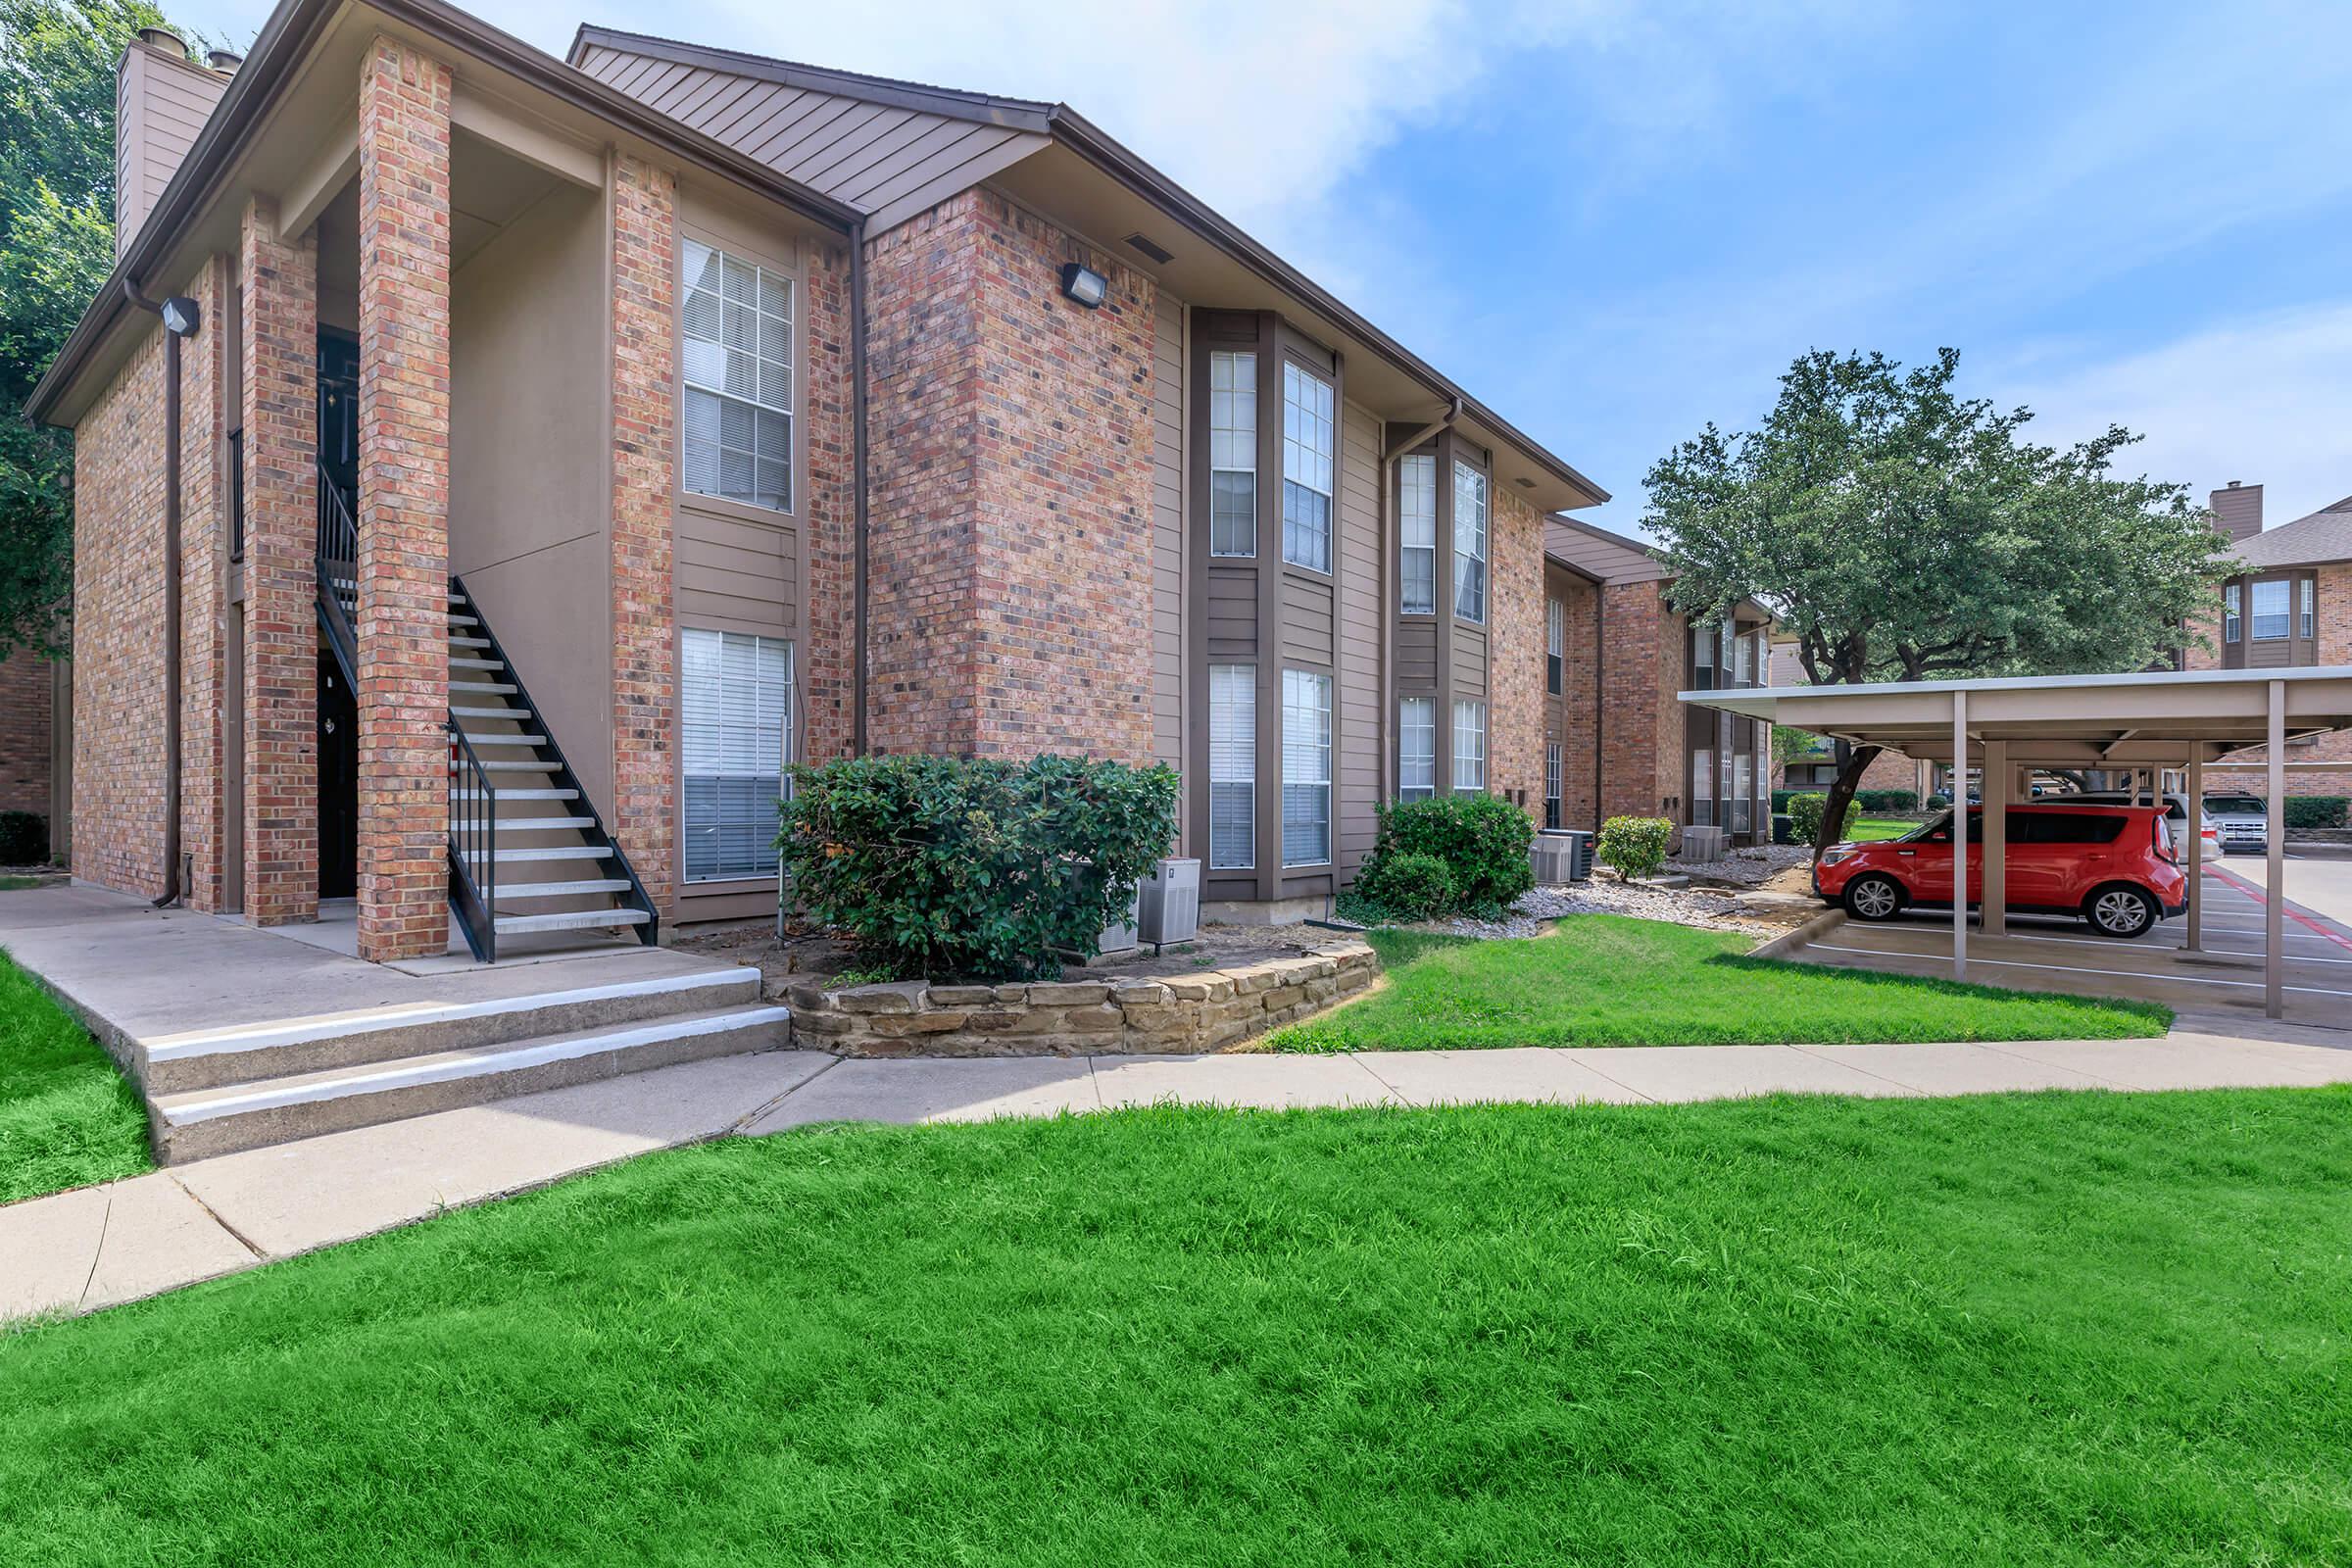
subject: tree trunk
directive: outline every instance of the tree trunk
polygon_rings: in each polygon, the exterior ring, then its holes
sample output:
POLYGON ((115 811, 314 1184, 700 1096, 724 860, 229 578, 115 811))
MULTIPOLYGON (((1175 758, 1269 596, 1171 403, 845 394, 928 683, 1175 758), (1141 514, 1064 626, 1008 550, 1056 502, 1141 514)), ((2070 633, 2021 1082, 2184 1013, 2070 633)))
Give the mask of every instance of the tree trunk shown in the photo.
POLYGON ((1838 841, 1846 810, 1855 796, 1862 775, 1881 753, 1882 748, 1875 746, 1857 746, 1846 748, 1840 743, 1845 753, 1838 775, 1827 793, 1824 811, 1813 848, 1816 863, 1824 851, 1838 841))

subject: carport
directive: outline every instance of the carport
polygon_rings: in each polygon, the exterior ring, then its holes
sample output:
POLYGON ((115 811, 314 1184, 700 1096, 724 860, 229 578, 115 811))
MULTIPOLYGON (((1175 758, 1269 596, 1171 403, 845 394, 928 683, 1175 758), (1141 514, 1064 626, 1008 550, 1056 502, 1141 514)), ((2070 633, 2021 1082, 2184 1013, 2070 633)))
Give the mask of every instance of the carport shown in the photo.
MULTIPOLYGON (((2166 769, 2185 772, 2188 798, 2202 799, 2204 767, 2250 747, 2266 747, 2270 823, 2267 884, 2274 894, 2263 902, 2263 991, 2266 1014, 2280 1018, 2286 990, 2283 882, 2284 796, 2289 769, 2342 767, 2340 763, 2297 763, 2289 755, 2296 739, 2352 727, 2352 665, 2294 668, 2164 671, 2128 674, 1683 692, 1681 701, 1898 753, 1914 760, 1952 763, 1956 782, 1974 765, 1982 770, 1984 814, 1982 888, 1970 889, 1965 834, 1956 834, 1950 962, 1954 978, 1968 978, 1969 899, 1980 899, 1982 934, 1997 938, 2006 931, 2006 822, 1996 807, 2026 800, 2025 780, 2035 767, 2142 771, 2151 801, 2166 769)), ((2185 952, 2205 949, 2203 840, 2191 822, 2184 860, 2188 884, 2185 952)))

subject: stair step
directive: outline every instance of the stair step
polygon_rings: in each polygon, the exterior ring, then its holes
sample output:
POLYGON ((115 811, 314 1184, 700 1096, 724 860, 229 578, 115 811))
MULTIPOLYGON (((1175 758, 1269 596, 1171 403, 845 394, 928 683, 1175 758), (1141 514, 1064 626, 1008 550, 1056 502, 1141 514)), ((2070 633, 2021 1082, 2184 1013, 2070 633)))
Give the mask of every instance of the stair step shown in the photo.
POLYGON ((497 915, 494 922, 498 934, 504 935, 562 930, 613 928, 643 924, 652 918, 648 911, 636 908, 612 908, 563 913, 520 915, 497 915))
MULTIPOLYGON (((578 791, 571 789, 548 788, 518 788, 496 791, 496 799, 503 801, 562 801, 578 799, 578 791)), ((454 789, 450 792, 453 800, 475 800, 487 798, 481 792, 468 789, 454 789)))
POLYGON ((160 1096, 152 1101, 163 1162, 174 1163, 702 1058, 777 1048, 787 1042, 790 1011, 779 1004, 745 1004, 718 1010, 523 1039, 489 1047, 452 1050, 160 1096))
POLYGON ((448 710, 458 717, 521 719, 533 716, 530 710, 519 708, 510 709, 502 708, 453 707, 448 710))
POLYGON ((508 747, 516 746, 526 746, 535 747, 546 743, 547 736, 536 734, 498 735, 464 729, 463 734, 466 740, 475 747, 492 746, 508 747))
POLYGON ((759 1002, 760 972, 749 967, 647 975, 606 984, 488 1000, 428 1004, 403 1003, 262 1025, 241 1025, 139 1041, 144 1087, 155 1096, 447 1051, 492 1047, 521 1039, 628 1024, 759 1002))
MULTIPOLYGON (((558 847, 527 849, 503 849, 494 851, 489 858, 499 863, 508 863, 611 858, 614 852, 608 846, 562 846, 558 847)), ((483 857, 469 853, 466 858, 478 861, 483 857)))
POLYGON ((453 635, 449 640, 451 647, 487 648, 491 646, 490 640, 484 638, 453 635))
POLYGON ((509 818, 500 819, 495 823, 499 831, 530 832, 594 828, 598 820, 593 816, 564 815, 561 816, 509 818))
POLYGON ((453 655, 448 662, 451 668, 458 669, 488 671, 504 670, 507 666, 502 660, 472 656, 461 656, 453 655))
POLYGON ((452 626, 478 626, 480 623, 477 618, 469 615, 452 613, 447 616, 447 623, 452 626))
POLYGON ((496 901, 503 906, 507 901, 623 893, 628 891, 629 883, 624 879, 592 879, 588 880, 502 885, 496 889, 496 901))
POLYGON ((519 689, 512 683, 453 682, 448 683, 447 689, 452 697, 469 698, 514 695, 519 689))
MULTIPOLYGON (((558 765, 551 761, 537 760, 485 760, 478 764, 483 771, 553 773, 558 765)), ((500 798, 509 798, 510 792, 500 791, 500 798)), ((452 771, 454 776, 462 770, 453 764, 452 771)), ((514 792, 518 798, 520 792, 514 792)))

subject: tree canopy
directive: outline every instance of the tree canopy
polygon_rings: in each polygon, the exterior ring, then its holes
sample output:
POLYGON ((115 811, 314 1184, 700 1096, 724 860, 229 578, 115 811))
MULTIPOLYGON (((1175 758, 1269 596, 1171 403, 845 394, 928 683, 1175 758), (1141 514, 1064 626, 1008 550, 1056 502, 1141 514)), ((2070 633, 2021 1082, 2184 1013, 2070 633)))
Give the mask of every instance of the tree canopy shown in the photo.
POLYGON ((60 616, 72 589, 72 441, 68 433, 34 427, 22 408, 113 263, 115 60, 140 27, 164 24, 160 10, 139 0, 0 0, 0 655, 19 644, 50 649, 60 641, 60 616))
POLYGON ((1803 354, 1783 377, 1777 402, 1758 429, 1730 436, 1711 425, 1650 468, 1645 525, 1661 541, 1676 574, 1677 607, 1705 616, 1750 597, 1776 613, 1814 684, 1985 675, 2094 672, 2137 668, 2180 640, 2182 620, 2203 607, 2228 558, 2221 539, 2182 485, 2116 475, 2115 458, 2138 437, 2119 426, 2063 451, 2026 438, 2032 413, 1957 394, 1958 351, 1943 349, 1934 363, 1908 369, 1883 355, 1803 354))

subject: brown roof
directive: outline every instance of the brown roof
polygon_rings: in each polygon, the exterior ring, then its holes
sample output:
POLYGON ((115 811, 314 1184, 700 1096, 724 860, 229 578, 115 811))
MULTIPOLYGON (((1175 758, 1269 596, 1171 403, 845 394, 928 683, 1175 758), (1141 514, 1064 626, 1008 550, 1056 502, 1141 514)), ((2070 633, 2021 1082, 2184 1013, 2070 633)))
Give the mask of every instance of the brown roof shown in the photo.
POLYGON ((1564 514, 1552 514, 1545 518, 1544 539, 1546 555, 1593 579, 1609 583, 1660 580, 1672 575, 1657 552, 1641 541, 1564 514))
POLYGON ((2248 537, 2236 545, 2234 554, 2250 567, 2263 568, 2313 564, 2352 560, 2352 495, 2306 516, 2248 537))

